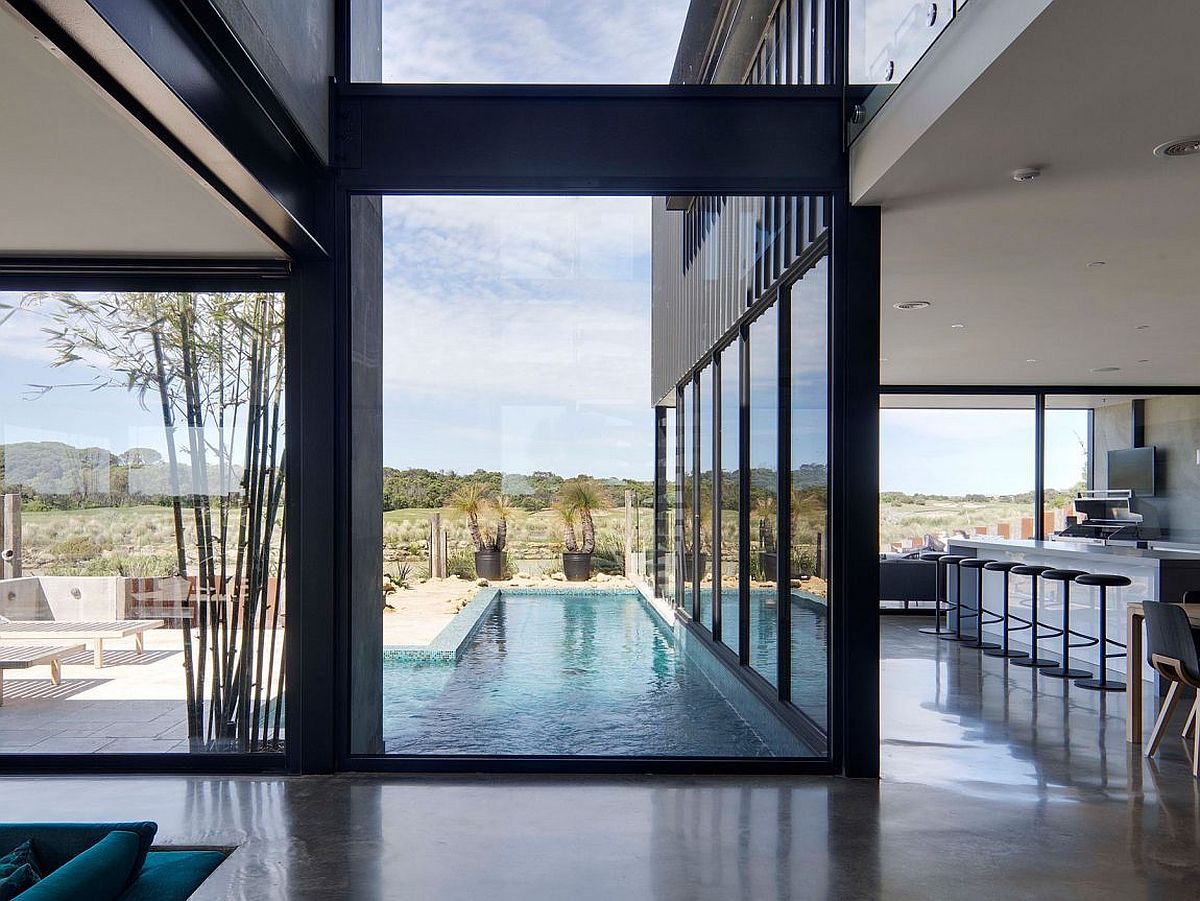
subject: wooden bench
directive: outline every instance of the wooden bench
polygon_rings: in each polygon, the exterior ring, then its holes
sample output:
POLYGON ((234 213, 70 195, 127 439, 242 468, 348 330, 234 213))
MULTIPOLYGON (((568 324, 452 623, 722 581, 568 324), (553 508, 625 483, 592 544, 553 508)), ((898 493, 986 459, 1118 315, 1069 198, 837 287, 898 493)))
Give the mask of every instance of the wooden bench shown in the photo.
POLYGON ((134 620, 83 622, 36 620, 0 622, 0 641, 54 640, 69 641, 90 641, 94 643, 94 666, 100 669, 103 665, 103 641, 111 639, 122 639, 133 635, 135 642, 135 650, 138 655, 144 653, 143 632, 163 627, 163 621, 156 619, 140 619, 134 620))
POLYGON ((84 645, 80 643, 71 645, 41 646, 0 646, 0 707, 3 703, 4 671, 8 669, 25 669, 35 666, 49 664, 52 684, 57 685, 61 683, 61 658, 68 655, 84 650, 84 645))

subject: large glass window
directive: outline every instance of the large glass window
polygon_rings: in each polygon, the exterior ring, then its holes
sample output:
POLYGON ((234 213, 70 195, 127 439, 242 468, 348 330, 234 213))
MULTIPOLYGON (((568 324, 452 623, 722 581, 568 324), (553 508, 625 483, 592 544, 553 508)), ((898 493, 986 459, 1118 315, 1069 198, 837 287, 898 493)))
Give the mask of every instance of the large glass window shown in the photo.
POLYGON ((663 597, 670 603, 675 603, 677 599, 677 573, 675 515, 677 501, 676 412, 675 408, 666 408, 665 413, 665 443, 664 462, 665 489, 664 494, 666 517, 666 522, 656 524, 656 528, 662 528, 664 559, 660 568, 665 582, 663 597))
POLYGON ((699 598, 700 622, 711 629, 713 618, 713 589, 712 572, 714 561, 714 487, 713 454, 714 445, 713 386, 714 370, 711 365, 703 370, 699 376, 699 403, 698 407, 699 425, 699 495, 698 522, 699 526, 697 587, 699 598))
POLYGON ((0 724, 0 748, 7 753, 54 754, 86 753, 265 752, 282 750, 286 603, 283 562, 284 420, 283 297, 272 293, 0 293, 0 348, 3 497, 0 638, 5 659, 22 665, 5 669, 0 724))
POLYGON ((740 544, 740 481, 741 411, 739 341, 735 341, 720 353, 720 497, 718 526, 720 578, 717 587, 721 612, 721 641, 735 652, 739 650, 740 544))
POLYGON ((987 535, 1017 539, 1035 537, 1035 420, 1033 396, 883 396, 880 417, 880 553, 903 554, 923 549, 943 550, 952 539, 987 535))
POLYGON ((592 3, 564 3, 551 0, 508 0, 484 4, 474 0, 384 0, 382 10, 384 82, 448 83, 585 83, 608 84, 669 82, 690 0, 657 0, 651 5, 631 0, 602 0, 592 3))
POLYGON ((1149 543, 1188 545, 1200 542, 1200 480, 1197 476, 1197 449, 1200 445, 1200 396, 1189 394, 1165 395, 1124 395, 1098 394, 1079 396, 1048 395, 1046 400, 1047 524, 1058 529, 1071 522, 1084 520, 1086 512, 1074 506, 1073 497, 1080 490, 1107 491, 1126 495, 1136 537, 1149 543))
POLYGON ((750 394, 749 399, 750 428, 749 445, 750 475, 750 556, 751 578, 750 607, 750 666, 774 685, 777 680, 778 629, 779 515, 778 481, 779 375, 779 319, 777 306, 771 306, 751 324, 749 331, 750 394))
POLYGON ((694 438, 693 419, 694 411, 692 382, 688 381, 679 389, 677 406, 680 423, 679 456, 679 528, 680 588, 678 599, 679 605, 691 613, 692 609, 695 562, 694 557, 694 438))
POLYGON ((789 293, 790 315, 790 522, 791 534, 790 579, 791 702, 825 729, 827 725, 829 592, 828 588, 827 541, 829 515, 828 430, 828 261, 826 257, 792 286, 789 293))

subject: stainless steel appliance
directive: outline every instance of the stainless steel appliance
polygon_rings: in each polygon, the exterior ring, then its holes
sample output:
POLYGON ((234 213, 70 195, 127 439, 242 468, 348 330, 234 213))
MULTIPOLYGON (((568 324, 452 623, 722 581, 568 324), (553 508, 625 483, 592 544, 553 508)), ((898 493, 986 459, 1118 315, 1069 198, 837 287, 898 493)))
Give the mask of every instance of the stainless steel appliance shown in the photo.
POLYGON ((1053 539, 1100 545, 1113 544, 1140 547, 1147 547, 1147 541, 1140 536, 1140 526, 1144 518, 1130 509, 1131 490, 1090 490, 1078 492, 1073 503, 1077 513, 1085 518, 1054 534, 1053 539))

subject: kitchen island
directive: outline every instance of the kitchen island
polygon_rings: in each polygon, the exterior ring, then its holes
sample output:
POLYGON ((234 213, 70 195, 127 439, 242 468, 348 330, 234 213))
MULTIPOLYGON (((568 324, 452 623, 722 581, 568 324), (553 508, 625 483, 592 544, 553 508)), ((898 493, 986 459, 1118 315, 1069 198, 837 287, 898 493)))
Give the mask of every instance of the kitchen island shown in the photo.
MULTIPOLYGON (((976 538, 950 540, 948 553, 1095 573, 1119 574, 1131 578, 1131 585, 1108 592, 1107 629, 1109 638, 1126 645, 1127 603, 1148 600, 1181 601, 1185 590, 1200 589, 1200 550, 1180 550, 1098 545, 1066 541, 1008 540, 983 536, 976 538)), ((1070 629, 1091 637, 1099 634, 1099 590, 1073 584, 1071 595, 1070 629)), ((1039 580, 1039 622, 1055 628, 1062 624, 1062 583, 1039 580)), ((1010 579, 1009 613, 1027 620, 1031 618, 1031 577, 1013 575, 1010 579)), ((984 609, 998 614, 1002 609, 1002 574, 985 570, 984 579, 984 609)), ((1098 649, 1094 646, 1072 649, 1072 662, 1082 668, 1097 671, 1098 649)), ((967 610, 975 609, 976 572, 965 568, 961 573, 963 602, 967 610)), ((1041 654, 1057 657, 1062 639, 1044 639, 1039 642, 1041 654)), ((1013 646, 1029 651, 1029 630, 1015 632, 1010 639, 1013 646)), ((1119 657, 1108 660, 1110 675, 1127 673, 1127 658, 1119 657)), ((997 641, 1000 636, 1000 623, 984 627, 984 633, 997 641)), ((1152 681, 1154 673, 1142 660, 1141 678, 1152 681)), ((964 630, 973 634, 976 622, 964 620, 964 630)), ((949 587, 952 602, 956 591, 953 578, 949 587)))

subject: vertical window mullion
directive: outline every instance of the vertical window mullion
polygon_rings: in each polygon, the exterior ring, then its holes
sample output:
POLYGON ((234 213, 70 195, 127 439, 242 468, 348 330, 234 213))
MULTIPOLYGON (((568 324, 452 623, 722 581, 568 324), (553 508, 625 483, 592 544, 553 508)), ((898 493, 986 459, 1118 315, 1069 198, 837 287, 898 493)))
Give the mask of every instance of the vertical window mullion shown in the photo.
POLYGON ((721 354, 715 355, 711 366, 712 390, 711 434, 710 439, 713 443, 711 452, 713 489, 711 518, 712 526, 711 550, 712 562, 711 625, 712 638, 715 643, 721 643, 721 592, 721 506, 721 418, 722 397, 721 392, 721 354))
POLYGON ((750 433, 749 393, 750 389, 749 352, 749 336, 748 325, 741 328, 737 343, 739 350, 739 507, 738 511, 739 567, 738 615, 739 619, 738 648, 739 661, 742 666, 750 666, 750 491, 751 476, 749 443, 750 433))
POLYGON ((692 456, 690 463, 692 471, 692 524, 691 533, 693 541, 692 553, 691 616, 696 622, 700 622, 700 583, 701 579, 700 562, 701 533, 700 510, 700 442, 701 438, 700 417, 700 392, 699 375, 694 375, 690 383, 692 398, 691 406, 692 456))
POLYGON ((780 701, 789 701, 791 696, 791 546, 791 359, 791 307, 790 302, 791 286, 781 287, 776 303, 778 307, 778 406, 779 414, 777 428, 777 533, 779 537, 777 555, 777 635, 777 684, 780 701))

